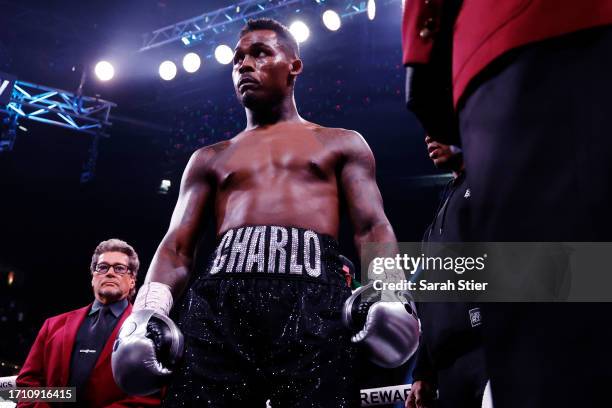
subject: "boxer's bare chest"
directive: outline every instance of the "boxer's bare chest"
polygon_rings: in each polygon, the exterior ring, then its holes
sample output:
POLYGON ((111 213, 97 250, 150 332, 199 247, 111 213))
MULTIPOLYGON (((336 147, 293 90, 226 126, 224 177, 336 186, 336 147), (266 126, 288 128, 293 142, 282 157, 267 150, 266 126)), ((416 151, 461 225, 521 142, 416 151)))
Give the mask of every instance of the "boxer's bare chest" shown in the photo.
POLYGON ((254 132, 238 136, 217 153, 211 164, 211 172, 215 180, 218 192, 236 189, 276 186, 280 183, 295 185, 299 183, 335 183, 335 173, 341 156, 330 140, 326 140, 324 132, 308 129, 286 127, 285 128, 254 132))

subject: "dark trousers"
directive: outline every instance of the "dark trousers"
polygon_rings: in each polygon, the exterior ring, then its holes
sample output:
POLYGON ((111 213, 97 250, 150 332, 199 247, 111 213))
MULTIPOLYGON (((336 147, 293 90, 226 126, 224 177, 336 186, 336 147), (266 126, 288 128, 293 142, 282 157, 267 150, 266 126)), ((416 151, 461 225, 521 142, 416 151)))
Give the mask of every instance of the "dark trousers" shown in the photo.
POLYGON ((480 408, 482 404, 482 400, 485 386, 488 379, 485 367, 485 360, 483 350, 480 346, 462 354, 447 367, 440 368, 437 373, 438 387, 438 398, 436 408, 480 408))
MULTIPOLYGON (((472 189, 473 216, 470 239, 476 241, 612 241, 612 27, 604 27, 584 31, 526 46, 493 65, 476 82, 460 110, 460 126, 468 184, 472 189)), ((483 305, 485 348, 495 407, 595 407, 608 398, 606 389, 612 376, 612 304, 492 304, 483 305)))

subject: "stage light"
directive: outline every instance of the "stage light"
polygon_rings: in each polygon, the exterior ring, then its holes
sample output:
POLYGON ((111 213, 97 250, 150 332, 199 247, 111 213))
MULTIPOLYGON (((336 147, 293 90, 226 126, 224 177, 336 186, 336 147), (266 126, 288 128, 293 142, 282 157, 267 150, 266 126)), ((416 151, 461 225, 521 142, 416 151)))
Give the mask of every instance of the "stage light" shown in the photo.
POLYGON ((326 28, 332 31, 336 31, 340 28, 341 24, 341 20, 339 15, 334 11, 332 10, 328 10, 323 13, 322 18, 324 24, 326 28))
POLYGON ((220 63, 225 65, 230 63, 233 59, 233 53, 232 49, 228 46, 224 44, 217 46, 214 53, 216 60, 220 63))
POLYGON ((306 41, 310 35, 310 31, 307 25, 301 21, 296 21, 290 25, 289 30, 292 34, 298 43, 302 43, 306 41))
POLYGON ((375 0, 368 0, 367 5, 367 15, 369 20, 373 20, 375 18, 376 12, 376 5, 375 0))
POLYGON ((202 38, 201 33, 200 35, 192 34, 189 33, 181 37, 181 39, 182 43, 186 46, 191 46, 195 44, 193 43, 200 41, 202 38))
POLYGON ((167 60, 163 62, 162 62, 159 67, 159 74, 162 79, 167 81, 171 80, 175 77, 177 72, 177 68, 176 65, 171 61, 167 60))
POLYGON ((200 58, 196 53, 191 52, 187 54, 186 54, 183 59, 183 68, 189 73, 193 73, 197 71, 200 67, 201 63, 201 59, 200 58))
POLYGON ((166 179, 163 179, 158 189, 158 193, 161 194, 166 194, 168 193, 171 186, 171 181, 166 179))
POLYGON ((99 80, 104 81, 108 81, 114 77, 114 67, 110 62, 106 61, 101 61, 96 64, 94 71, 99 80))

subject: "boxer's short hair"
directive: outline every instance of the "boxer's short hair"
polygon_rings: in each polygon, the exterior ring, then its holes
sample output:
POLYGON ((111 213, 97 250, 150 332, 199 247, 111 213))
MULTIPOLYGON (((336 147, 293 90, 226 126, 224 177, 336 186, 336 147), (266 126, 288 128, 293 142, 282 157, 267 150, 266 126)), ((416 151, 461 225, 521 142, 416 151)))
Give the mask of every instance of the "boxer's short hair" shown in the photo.
POLYGON ((240 31, 239 38, 241 38, 248 33, 259 30, 269 30, 274 31, 281 40, 288 50, 292 52, 295 57, 299 57, 299 46, 296 40, 287 27, 278 21, 270 18, 259 18, 257 19, 250 19, 240 31))
POLYGON ((128 266, 132 275, 133 275, 136 279, 140 264, 137 252, 135 251, 133 247, 123 240, 113 238, 111 239, 100 242, 96 248, 93 254, 90 266, 92 274, 98 262, 100 255, 107 252, 119 252, 128 255, 128 266))

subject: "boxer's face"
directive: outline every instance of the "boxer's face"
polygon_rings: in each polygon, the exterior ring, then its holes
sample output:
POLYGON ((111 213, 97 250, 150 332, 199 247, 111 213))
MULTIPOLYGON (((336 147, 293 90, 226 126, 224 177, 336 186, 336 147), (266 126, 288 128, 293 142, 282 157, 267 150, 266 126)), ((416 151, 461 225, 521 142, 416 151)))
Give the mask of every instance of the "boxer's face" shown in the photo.
POLYGON ((239 41, 235 49, 232 78, 237 97, 245 107, 254 110, 280 103, 284 98, 291 94, 293 77, 299 74, 303 68, 300 60, 293 56, 281 38, 278 38, 277 33, 271 30, 256 30, 245 34, 239 41))
MULTIPOLYGON (((118 274, 113 266, 104 274, 99 273, 94 271, 92 278, 92 286, 96 299, 104 304, 117 301, 127 297, 135 284, 135 280, 131 270, 124 274, 118 274)), ((126 254, 119 252, 105 252, 99 256, 97 265, 105 264, 108 265, 129 265, 129 258, 126 254)))
POLYGON ((426 136, 425 141, 427 147, 427 151, 434 164, 438 169, 447 170, 456 170, 455 167, 460 156, 460 154, 449 145, 447 145, 434 141, 430 136, 426 136))

